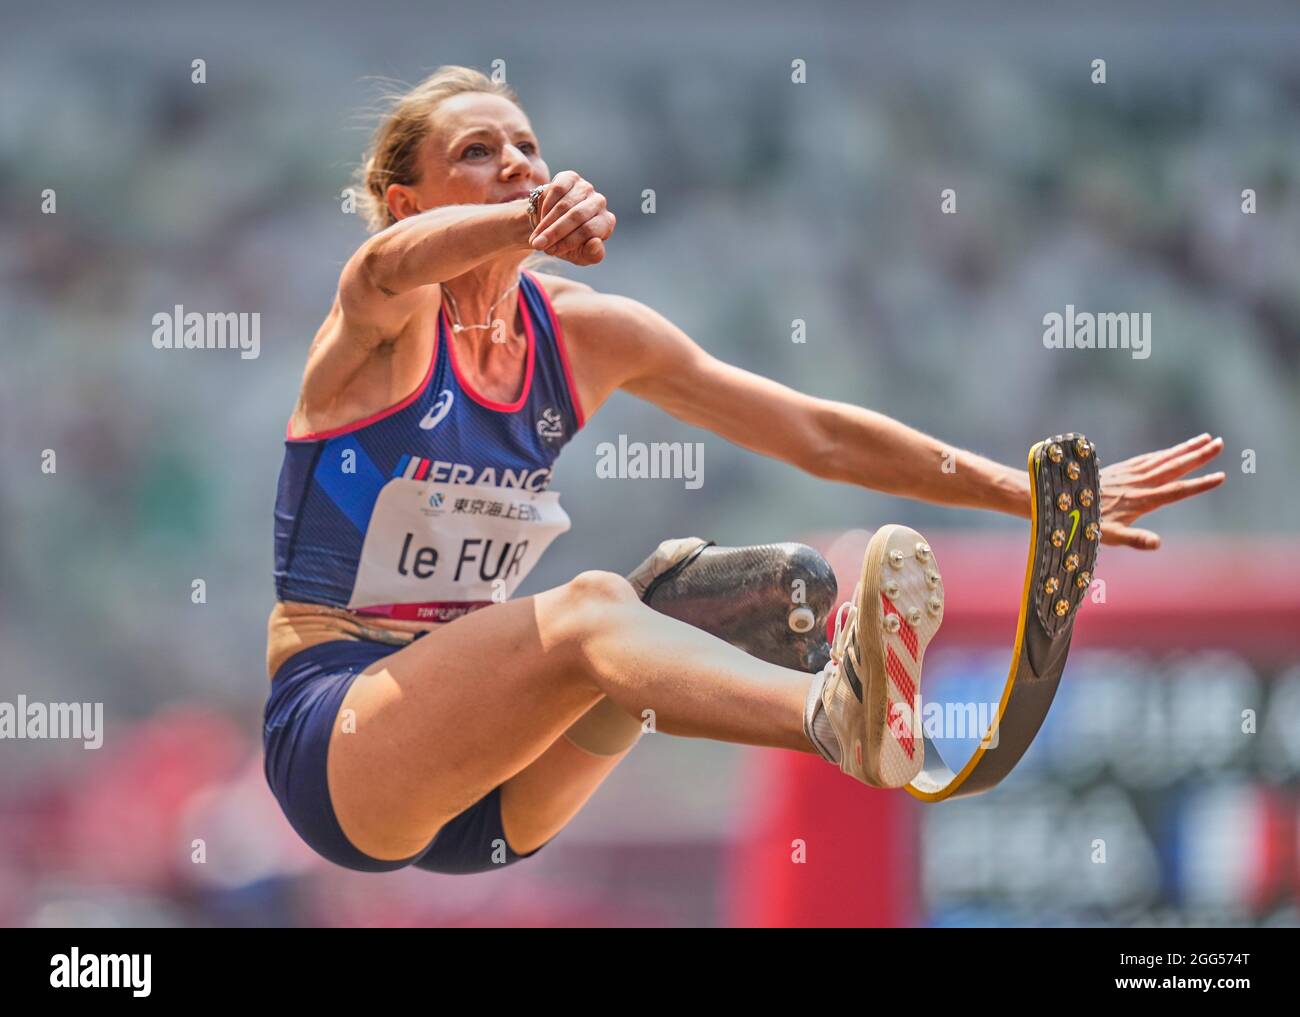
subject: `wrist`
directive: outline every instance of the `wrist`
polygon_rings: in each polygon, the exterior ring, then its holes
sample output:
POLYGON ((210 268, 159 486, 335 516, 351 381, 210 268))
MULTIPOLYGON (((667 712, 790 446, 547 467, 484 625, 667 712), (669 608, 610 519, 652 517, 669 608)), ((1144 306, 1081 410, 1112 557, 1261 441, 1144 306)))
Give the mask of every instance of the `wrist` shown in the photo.
POLYGON ((509 211, 511 247, 533 251, 530 241, 535 225, 530 217, 529 208, 529 199, 521 198, 504 204, 509 211))
POLYGON ((995 480, 997 500, 996 507, 1003 512, 1022 518, 1029 518, 1031 514, 1029 476, 1027 472, 1009 467, 1002 467, 999 475, 995 480))

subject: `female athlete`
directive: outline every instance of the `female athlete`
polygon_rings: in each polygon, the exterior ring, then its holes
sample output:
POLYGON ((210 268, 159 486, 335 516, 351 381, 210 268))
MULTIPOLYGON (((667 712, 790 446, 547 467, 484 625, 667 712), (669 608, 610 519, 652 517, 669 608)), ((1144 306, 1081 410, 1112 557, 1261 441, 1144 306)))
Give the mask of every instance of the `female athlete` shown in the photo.
MULTIPOLYGON (((917 532, 886 526, 873 537, 855 596, 839 617, 831 662, 816 675, 771 664, 641 602, 647 582, 699 550, 699 540, 666 541, 632 578, 591 570, 534 597, 507 599, 568 520, 549 484, 556 455, 617 388, 652 402, 677 418, 820 477, 946 505, 1029 515, 1028 474, 962 451, 957 472, 941 468, 951 447, 873 411, 809 396, 717 360, 644 303, 525 266, 544 254, 582 267, 600 262, 617 223, 602 194, 572 169, 551 175, 532 127, 511 88, 470 69, 446 66, 396 100, 377 132, 362 171, 361 204, 373 233, 345 264, 332 307, 313 341, 287 432, 275 512, 276 603, 267 625, 270 690, 263 727, 267 779, 295 830, 323 857, 356 870, 485 871, 535 853, 565 826, 637 739, 647 718, 658 732, 817 753, 867 785, 898 788, 920 769, 919 753, 904 756, 887 728, 887 702, 918 693, 922 652, 942 620, 942 585, 934 555, 917 532), (907 637, 906 675, 885 674, 882 641, 907 637), (892 628, 881 624, 881 595, 897 601, 892 628)), ((1204 436, 1103 469, 1104 541, 1144 549, 1158 547, 1157 535, 1132 525, 1144 512, 1217 486, 1223 474, 1180 479, 1218 454, 1223 442, 1204 436)))

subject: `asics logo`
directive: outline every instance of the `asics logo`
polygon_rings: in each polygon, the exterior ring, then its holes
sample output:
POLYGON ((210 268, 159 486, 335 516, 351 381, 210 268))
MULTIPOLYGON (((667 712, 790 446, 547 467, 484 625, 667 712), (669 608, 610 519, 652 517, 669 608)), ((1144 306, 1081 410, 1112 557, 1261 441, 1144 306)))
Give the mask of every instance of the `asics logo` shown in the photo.
POLYGON ((450 389, 445 389, 440 392, 435 403, 428 412, 419 422, 419 428, 428 430, 432 429, 446 417, 450 410, 454 401, 454 394, 450 389))
POLYGON ((1080 519, 1080 510, 1076 509, 1069 513, 1072 522, 1072 526, 1065 550, 1068 551, 1075 537, 1080 519))

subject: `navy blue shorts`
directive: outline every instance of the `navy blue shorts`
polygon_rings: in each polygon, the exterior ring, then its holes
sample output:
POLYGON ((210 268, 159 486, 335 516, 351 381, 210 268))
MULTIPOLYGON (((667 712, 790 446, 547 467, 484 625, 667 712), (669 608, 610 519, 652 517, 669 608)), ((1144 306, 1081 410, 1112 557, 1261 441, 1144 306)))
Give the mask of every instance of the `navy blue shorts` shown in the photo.
POLYGON ((493 870, 535 854, 541 847, 522 855, 513 851, 506 841, 501 818, 500 785, 447 823, 423 850, 406 859, 380 861, 360 851, 347 838, 337 820, 329 794, 326 765, 329 740, 341 704, 355 677, 372 663, 399 648, 368 640, 339 640, 312 646, 289 657, 274 674, 264 714, 264 773, 290 824, 306 843, 326 859, 347 868, 369 872, 391 871, 411 865, 431 871, 464 874, 493 870))

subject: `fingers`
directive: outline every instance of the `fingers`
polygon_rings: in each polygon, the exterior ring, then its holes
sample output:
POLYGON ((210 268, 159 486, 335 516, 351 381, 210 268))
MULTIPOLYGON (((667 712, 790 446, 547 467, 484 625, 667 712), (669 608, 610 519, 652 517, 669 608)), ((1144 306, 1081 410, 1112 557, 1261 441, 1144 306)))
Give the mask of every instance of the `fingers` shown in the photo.
POLYGON ((538 208, 539 222, 539 228, 549 221, 553 221, 554 217, 548 219, 548 215, 555 206, 573 187, 582 178, 573 170, 564 170, 557 174, 549 183, 543 194, 538 208))
POLYGON ((1159 535, 1152 531, 1116 523, 1107 523, 1103 525, 1102 540, 1103 544, 1126 546, 1141 550, 1155 550, 1159 548, 1161 541, 1159 535))
POLYGON ((1149 468, 1160 465, 1209 444, 1213 439, 1209 433, 1203 433, 1177 445, 1161 450, 1155 451, 1139 457, 1135 457, 1138 461, 1133 464, 1141 468, 1149 468))
POLYGON ((579 264, 586 265, 590 265, 598 263, 604 259, 604 250, 603 241, 599 238, 593 237, 586 242, 583 247, 581 252, 582 260, 579 264))
POLYGON ((543 249, 561 238, 575 226, 604 208, 604 197, 598 193, 590 183, 579 178, 573 186, 563 193, 545 213, 540 214, 538 226, 534 229, 530 242, 538 249, 543 249), (574 216, 577 211, 586 208, 586 214, 574 216), (563 226, 569 220, 567 228, 556 229, 563 226), (538 240, 544 242, 538 247, 538 240), (593 200, 597 206, 593 208, 593 200))
MULTIPOLYGON (((605 211, 605 201, 604 196, 593 192, 572 206, 547 227, 540 226, 529 243, 537 250, 546 250, 565 240, 573 233, 589 225, 595 230, 603 228, 607 223, 601 218, 605 211)), ((552 211, 559 212, 563 202, 552 211)))
POLYGON ((1226 473, 1218 472, 1200 477, 1177 481, 1147 490, 1134 493, 1130 499, 1135 507, 1144 512, 1149 511, 1205 492, 1220 486, 1226 478, 1226 473))
POLYGON ((567 170, 556 175, 542 196, 537 223, 528 241, 533 249, 578 265, 596 264, 604 259, 604 243, 612 236, 616 223, 615 215, 607 209, 605 197, 575 171, 567 170))
POLYGON ((546 252, 549 256, 556 257, 578 266, 587 266, 596 264, 603 260, 605 254, 603 242, 600 238, 593 237, 577 246, 567 244, 561 245, 546 252))
POLYGON ((616 220, 612 212, 605 211, 593 217, 562 239, 544 250, 547 255, 564 259, 578 265, 594 264, 604 258, 604 244, 612 234, 616 220))
POLYGON ((1141 478, 1144 483, 1158 483, 1176 479, 1204 465, 1220 454, 1224 447, 1223 438, 1216 438, 1211 441, 1195 447, 1181 455, 1168 459, 1153 467, 1148 467, 1148 471, 1141 478))

